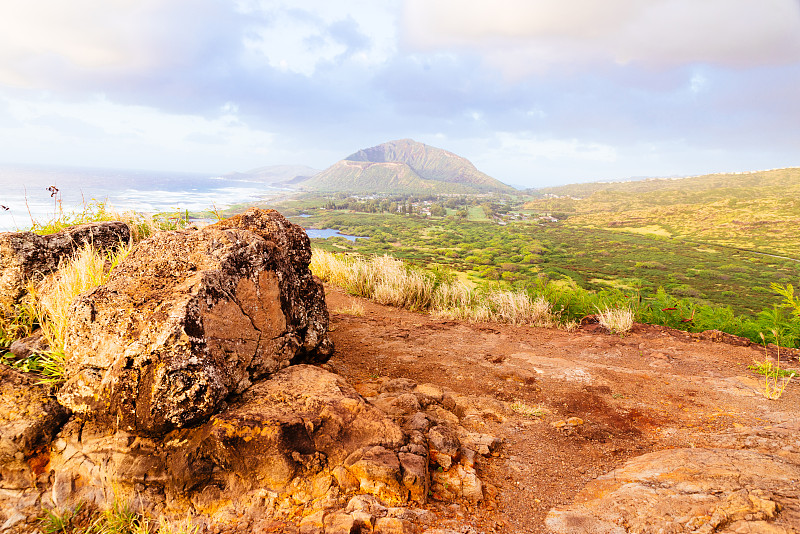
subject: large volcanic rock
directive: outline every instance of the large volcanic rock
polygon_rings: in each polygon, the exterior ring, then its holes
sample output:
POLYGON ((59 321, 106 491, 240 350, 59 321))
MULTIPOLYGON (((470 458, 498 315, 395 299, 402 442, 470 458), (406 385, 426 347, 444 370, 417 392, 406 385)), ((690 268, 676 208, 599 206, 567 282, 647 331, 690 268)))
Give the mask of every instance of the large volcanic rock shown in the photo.
POLYGON ((124 223, 116 221, 76 225, 57 233, 43 236, 30 232, 8 232, 0 233, 0 313, 10 311, 24 294, 28 280, 44 276, 56 270, 62 258, 69 256, 85 245, 90 244, 99 250, 114 248, 123 243, 127 244, 130 239, 130 228, 124 223))
POLYGON ((159 233, 144 241, 115 269, 107 283, 75 300, 66 341, 66 382, 58 394, 59 401, 70 410, 103 419, 115 428, 152 436, 199 423, 218 411, 224 399, 247 389, 254 380, 270 375, 292 363, 322 363, 330 357, 333 347, 327 335, 328 316, 322 286, 309 272, 310 242, 304 231, 274 211, 252 210, 207 228, 159 233))

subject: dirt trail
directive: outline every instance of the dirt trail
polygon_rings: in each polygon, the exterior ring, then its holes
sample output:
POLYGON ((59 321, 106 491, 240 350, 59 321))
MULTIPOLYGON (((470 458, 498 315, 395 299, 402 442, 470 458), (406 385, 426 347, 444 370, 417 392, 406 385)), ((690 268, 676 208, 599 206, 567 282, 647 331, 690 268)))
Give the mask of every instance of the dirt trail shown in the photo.
MULTIPOLYGON (((466 506, 442 507, 437 511, 442 519, 466 520, 484 532, 545 532, 544 517, 551 508, 569 503, 589 481, 620 466, 625 461, 648 452, 679 447, 713 447, 718 433, 744 428, 767 426, 797 419, 800 408, 800 383, 791 383, 780 400, 770 401, 762 397, 763 379, 746 368, 756 360, 764 360, 764 348, 703 340, 685 333, 647 325, 636 325, 633 332, 622 337, 606 334, 598 325, 587 325, 573 332, 518 326, 450 321, 375 304, 327 287, 327 301, 331 316, 331 333, 336 349, 330 365, 368 397, 382 380, 401 377, 449 388, 458 394, 481 398, 488 411, 473 421, 476 429, 505 439, 500 455, 479 463, 479 474, 486 483, 487 502, 474 510, 466 506), (493 409, 497 400, 544 408, 548 412, 540 417, 493 409), (364 308, 363 316, 352 315, 353 303, 364 308)), ((788 366, 799 368, 796 358, 788 366)))

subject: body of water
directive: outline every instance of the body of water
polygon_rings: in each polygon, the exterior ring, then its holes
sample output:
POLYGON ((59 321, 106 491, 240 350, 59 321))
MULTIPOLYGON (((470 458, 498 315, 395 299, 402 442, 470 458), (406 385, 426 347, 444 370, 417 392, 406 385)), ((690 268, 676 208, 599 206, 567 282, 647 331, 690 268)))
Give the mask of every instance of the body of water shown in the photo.
POLYGON ((67 212, 81 211, 84 205, 96 200, 105 201, 116 211, 134 211, 148 213, 175 211, 199 211, 226 207, 233 204, 255 202, 287 191, 256 182, 195 173, 189 173, 9 165, 0 165, 0 232, 29 228, 34 220, 46 223, 60 210, 67 212), (52 186, 58 189, 57 193, 47 189, 52 186))
POLYGON ((349 240, 354 241, 357 239, 368 239, 364 236, 354 236, 340 233, 338 230, 326 228, 327 229, 315 229, 311 228, 306 230, 306 232, 310 238, 323 238, 325 239, 331 237, 343 237, 349 240))

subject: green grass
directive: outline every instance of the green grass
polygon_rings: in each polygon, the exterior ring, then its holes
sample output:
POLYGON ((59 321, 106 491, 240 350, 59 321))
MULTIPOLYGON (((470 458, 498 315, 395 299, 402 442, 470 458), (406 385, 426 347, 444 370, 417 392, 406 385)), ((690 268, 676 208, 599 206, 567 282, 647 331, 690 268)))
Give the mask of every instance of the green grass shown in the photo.
MULTIPOLYGON (((342 238, 314 240, 314 246, 327 251, 358 253, 365 257, 389 254, 419 268, 444 270, 462 274, 467 282, 483 287, 527 292, 533 298, 543 296, 563 322, 577 320, 607 308, 631 308, 636 321, 663 325, 694 332, 717 329, 759 342, 759 332, 770 332, 776 322, 769 315, 781 296, 776 289, 776 280, 784 284, 800 278, 800 263, 712 245, 692 245, 650 234, 622 233, 610 230, 571 227, 563 223, 518 222, 502 226, 489 222, 467 221, 451 217, 434 219, 403 215, 352 213, 328 211, 298 221, 304 224, 338 229, 344 233, 369 236, 367 240, 348 241, 342 238)), ((800 316, 783 313, 777 320, 784 332, 783 345, 794 346, 800 338, 800 316)), ((786 311, 788 304, 784 301, 779 307, 786 311)))
POLYGON ((800 372, 796 370, 782 368, 774 364, 770 361, 763 362, 755 363, 747 368, 759 374, 769 378, 776 380, 783 377, 793 377, 800 376, 800 372))

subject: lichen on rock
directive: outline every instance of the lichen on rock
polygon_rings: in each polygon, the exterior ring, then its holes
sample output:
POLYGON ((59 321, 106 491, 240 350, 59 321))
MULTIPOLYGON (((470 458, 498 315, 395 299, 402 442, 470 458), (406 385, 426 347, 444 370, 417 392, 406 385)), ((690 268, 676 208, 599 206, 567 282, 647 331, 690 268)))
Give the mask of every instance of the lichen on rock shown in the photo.
POLYGON ((274 211, 250 210, 244 215, 204 228, 159 233, 141 242, 104 284, 74 301, 66 342, 66 383, 57 396, 60 402, 75 412, 105 418, 120 429, 155 435, 200 423, 218 411, 225 397, 243 392, 253 381, 270 375, 294 362, 324 363, 333 351, 327 332, 327 314, 322 286, 309 272, 310 243, 305 233, 274 211))

